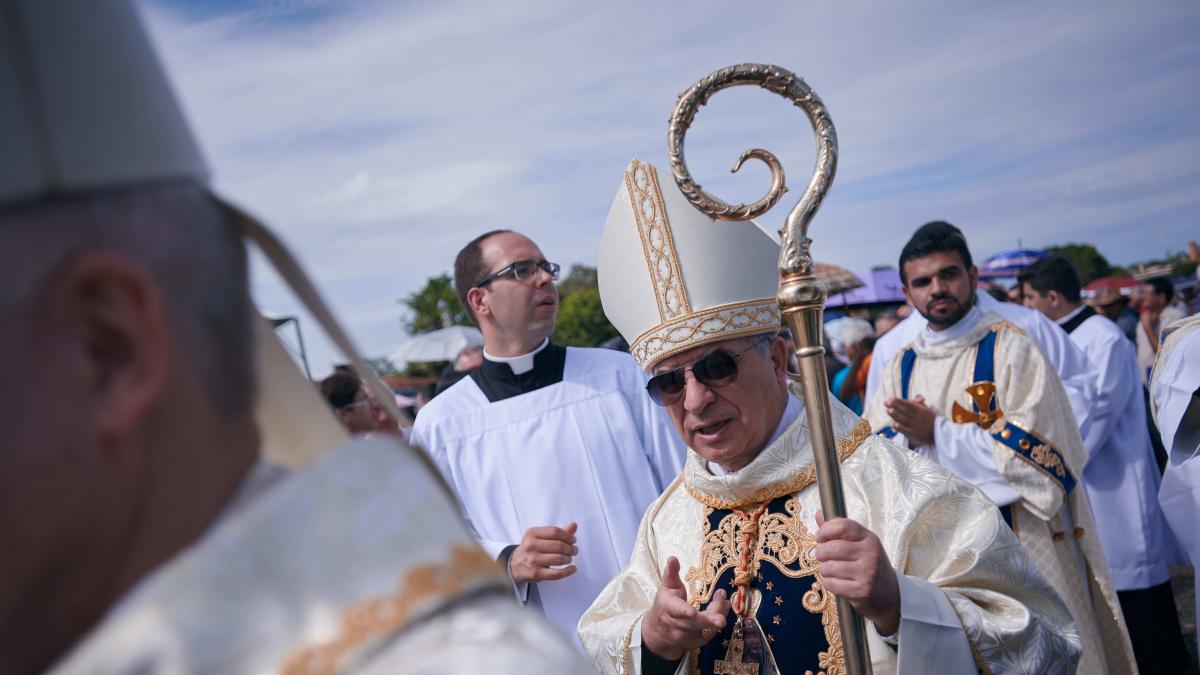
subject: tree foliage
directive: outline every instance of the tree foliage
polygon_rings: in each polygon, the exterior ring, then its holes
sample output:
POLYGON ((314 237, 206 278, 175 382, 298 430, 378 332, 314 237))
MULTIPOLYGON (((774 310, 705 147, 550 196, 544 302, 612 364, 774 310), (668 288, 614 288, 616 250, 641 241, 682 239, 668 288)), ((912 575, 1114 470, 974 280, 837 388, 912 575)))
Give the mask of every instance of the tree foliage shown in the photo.
POLYGON ((1105 257, 1093 246, 1089 244, 1069 243, 1045 248, 1046 252, 1060 256, 1068 260, 1075 268, 1080 278, 1080 282, 1085 285, 1094 279, 1113 274, 1113 268, 1105 257))
POLYGON ((396 375, 400 372, 389 358, 385 356, 374 357, 367 359, 367 363, 378 375, 383 376, 396 375))
POLYGON ((459 301, 451 279, 448 273, 429 278, 422 289, 405 297, 401 302, 408 310, 403 321, 405 330, 411 335, 426 333, 456 325, 472 325, 459 301))
POLYGON ((592 287, 579 289, 562 299, 559 311, 556 330, 552 338, 555 343, 568 346, 594 347, 619 334, 608 321, 603 312, 598 288, 592 287))

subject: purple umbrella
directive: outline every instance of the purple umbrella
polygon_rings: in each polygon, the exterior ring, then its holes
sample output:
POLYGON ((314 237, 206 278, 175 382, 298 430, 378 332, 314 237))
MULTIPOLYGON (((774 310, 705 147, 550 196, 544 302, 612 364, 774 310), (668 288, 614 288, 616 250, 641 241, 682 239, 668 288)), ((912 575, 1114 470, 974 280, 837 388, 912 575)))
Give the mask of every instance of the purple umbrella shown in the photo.
POLYGON ((979 276, 984 279, 1015 278, 1023 271, 1034 265, 1041 259, 1049 256, 1047 252, 1028 249, 1018 249, 997 254, 990 257, 979 267, 979 276))

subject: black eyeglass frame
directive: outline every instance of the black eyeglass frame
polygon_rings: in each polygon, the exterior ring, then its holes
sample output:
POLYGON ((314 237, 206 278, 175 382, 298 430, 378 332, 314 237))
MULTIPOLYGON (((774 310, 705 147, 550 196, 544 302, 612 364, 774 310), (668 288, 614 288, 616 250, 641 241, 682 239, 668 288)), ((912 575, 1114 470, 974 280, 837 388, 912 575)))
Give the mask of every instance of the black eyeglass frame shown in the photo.
POLYGON ((496 279, 511 273, 515 280, 522 281, 535 275, 538 269, 547 272, 553 279, 557 281, 561 268, 559 264, 543 260, 537 261, 525 259, 513 262, 488 275, 475 285, 474 288, 482 288, 496 279), (527 278, 517 271, 517 266, 533 265, 527 278))
POLYGON ((676 368, 658 373, 649 378, 645 386, 647 393, 656 404, 662 407, 668 407, 677 402, 686 388, 686 378, 683 379, 683 385, 676 392, 667 392, 660 386, 656 385, 655 381, 665 376, 683 374, 690 370, 700 383, 713 388, 726 386, 735 382, 739 374, 738 363, 743 355, 750 351, 770 342, 774 335, 756 338, 751 345, 737 352, 733 352, 724 348, 717 349, 694 361, 676 368), (731 373, 723 377, 710 379, 707 375, 697 375, 695 371, 696 366, 715 357, 719 358, 727 355, 733 361, 733 369, 731 373))

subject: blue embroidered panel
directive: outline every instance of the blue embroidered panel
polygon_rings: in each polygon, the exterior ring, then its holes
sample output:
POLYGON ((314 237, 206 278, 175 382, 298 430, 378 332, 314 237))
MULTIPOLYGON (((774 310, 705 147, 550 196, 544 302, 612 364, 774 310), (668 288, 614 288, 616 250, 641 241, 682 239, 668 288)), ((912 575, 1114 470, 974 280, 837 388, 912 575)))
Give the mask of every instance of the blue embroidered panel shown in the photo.
POLYGON ((999 441, 1058 481, 1068 495, 1075 488, 1077 481, 1068 468, 1061 454, 1048 443, 1011 423, 1007 423, 1001 431, 991 434, 995 440, 999 441))
POLYGON ((911 377, 916 358, 916 351, 911 347, 903 353, 901 363, 901 397, 904 401, 909 399, 909 389, 911 377))
MULTIPOLYGON (((773 562, 762 560, 759 571, 751 587, 761 593, 761 601, 755 617, 766 638, 767 646, 774 657, 780 673, 815 673, 828 670, 819 664, 819 654, 830 650, 822 623, 822 613, 808 611, 804 606, 804 596, 813 588, 814 574, 794 579, 782 573, 773 562)), ((736 618, 731 609, 725 628, 699 651, 699 672, 706 674, 714 673, 714 662, 725 659, 736 618)), ((727 569, 718 578, 715 589, 725 589, 731 601, 736 588, 733 584, 734 569, 727 569)), ((717 530, 721 521, 731 514, 730 510, 714 509, 709 515, 709 525, 712 531, 717 530)), ((773 499, 768 508, 769 513, 787 514, 784 507, 791 495, 773 499)), ((750 654, 752 635, 746 635, 745 653, 750 654)), ((740 540, 737 551, 741 550, 740 540)))

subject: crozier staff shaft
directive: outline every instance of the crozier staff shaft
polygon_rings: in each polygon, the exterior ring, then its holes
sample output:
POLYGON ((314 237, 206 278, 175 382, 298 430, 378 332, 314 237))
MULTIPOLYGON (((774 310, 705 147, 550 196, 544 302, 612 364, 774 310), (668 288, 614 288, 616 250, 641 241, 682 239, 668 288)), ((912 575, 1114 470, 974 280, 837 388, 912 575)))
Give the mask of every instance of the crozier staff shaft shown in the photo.
MULTIPOLYGON (((847 516, 829 398, 829 384, 825 369, 822 319, 827 290, 814 275, 807 229, 834 178, 837 160, 837 142, 835 129, 823 103, 801 78, 778 65, 742 64, 716 70, 682 93, 670 118, 668 140, 670 165, 677 184, 692 204, 712 217, 725 220, 746 220, 759 216, 774 206, 787 190, 782 165, 773 154, 760 148, 744 151, 732 169, 736 173, 748 158, 765 162, 771 173, 772 185, 766 196, 749 204, 728 204, 706 192, 692 179, 684 160, 684 138, 697 112, 717 91, 734 86, 754 85, 783 96, 805 111, 817 139, 817 161, 811 180, 801 200, 791 210, 780 233, 782 238, 779 265, 780 285, 776 302, 794 337, 808 419, 812 434, 814 461, 822 509, 827 519, 847 516)), ((864 621, 847 601, 839 597, 837 605, 847 671, 851 675, 865 675, 871 672, 864 621)))

